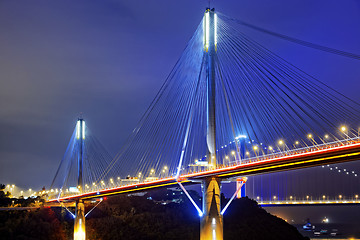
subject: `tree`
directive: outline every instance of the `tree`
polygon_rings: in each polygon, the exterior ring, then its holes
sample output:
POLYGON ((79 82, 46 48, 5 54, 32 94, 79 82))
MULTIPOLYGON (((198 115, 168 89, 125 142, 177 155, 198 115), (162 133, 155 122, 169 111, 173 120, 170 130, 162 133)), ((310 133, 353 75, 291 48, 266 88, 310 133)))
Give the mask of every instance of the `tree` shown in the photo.
POLYGON ((10 194, 9 192, 5 193, 4 190, 5 190, 5 186, 4 184, 0 184, 0 206, 8 206, 11 202, 10 197, 9 199, 10 194))

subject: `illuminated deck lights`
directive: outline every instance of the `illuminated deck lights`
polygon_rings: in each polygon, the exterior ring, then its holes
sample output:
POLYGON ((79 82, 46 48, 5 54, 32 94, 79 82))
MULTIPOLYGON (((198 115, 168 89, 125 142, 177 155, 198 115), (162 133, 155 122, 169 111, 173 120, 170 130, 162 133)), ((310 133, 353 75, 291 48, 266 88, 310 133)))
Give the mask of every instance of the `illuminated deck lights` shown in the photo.
MULTIPOLYGON (((305 164, 316 164, 334 159, 344 159, 348 157, 355 157, 360 156, 360 150, 359 152, 360 143, 357 142, 346 145, 339 144, 335 145, 330 148, 316 149, 312 151, 291 154, 287 156, 272 156, 264 160, 265 159, 256 160, 252 162, 245 162, 241 164, 230 164, 230 166, 217 168, 218 169, 201 171, 194 173, 184 174, 180 176, 181 182, 189 182, 189 179, 202 177, 205 176, 215 175, 222 177, 251 174, 252 173, 256 174, 260 171, 265 172, 270 172, 274 169, 292 168, 298 166, 298 165, 305 166, 305 164), (329 154, 330 152, 332 155, 318 158, 316 156, 323 154, 329 154), (272 165, 266 167, 270 162, 272 165), (289 161, 284 164, 283 161, 289 161), (339 155, 335 155, 336 154, 340 151, 339 155), (345 154, 341 153, 345 151, 345 154)), ((175 176, 158 180, 127 185, 129 186, 114 187, 110 189, 89 192, 61 198, 59 200, 67 200, 79 198, 92 198, 98 193, 102 196, 117 194, 128 192, 141 190, 158 187, 176 184, 175 176)), ((48 201, 56 201, 56 198, 48 201)))

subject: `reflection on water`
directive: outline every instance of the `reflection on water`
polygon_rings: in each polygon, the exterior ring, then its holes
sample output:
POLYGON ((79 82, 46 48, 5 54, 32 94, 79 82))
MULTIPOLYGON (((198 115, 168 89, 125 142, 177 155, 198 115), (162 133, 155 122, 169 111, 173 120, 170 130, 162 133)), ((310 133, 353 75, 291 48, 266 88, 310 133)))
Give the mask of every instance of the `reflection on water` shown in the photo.
POLYGON ((325 239, 342 238, 346 239, 351 238, 360 238, 360 205, 335 205, 331 206, 313 206, 269 207, 264 208, 272 214, 282 218, 294 226, 305 236, 312 238, 325 239), (304 230, 303 227, 308 219, 315 228, 311 230, 304 230))
POLYGON ((343 238, 347 239, 350 238, 360 238, 360 229, 358 224, 345 224, 329 223, 327 224, 321 223, 317 224, 313 224, 315 225, 315 229, 311 230, 304 230, 302 224, 294 224, 294 225, 299 231, 303 236, 307 236, 311 238, 324 238, 329 239, 336 238, 334 239, 343 238))

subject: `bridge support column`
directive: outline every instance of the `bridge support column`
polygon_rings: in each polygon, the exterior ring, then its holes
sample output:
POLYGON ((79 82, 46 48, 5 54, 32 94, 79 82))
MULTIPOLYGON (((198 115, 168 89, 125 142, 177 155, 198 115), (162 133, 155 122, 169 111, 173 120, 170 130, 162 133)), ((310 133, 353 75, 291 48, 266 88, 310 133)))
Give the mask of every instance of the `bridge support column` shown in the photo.
POLYGON ((85 209, 84 204, 82 200, 77 200, 76 203, 75 215, 74 230, 74 240, 84 240, 86 239, 85 224, 85 209))
POLYGON ((200 240, 223 240, 223 219, 221 213, 220 214, 221 208, 220 200, 221 188, 221 183, 219 178, 215 177, 209 177, 204 180, 202 185, 203 197, 203 214, 201 218, 200 231, 200 240))
MULTIPOLYGON (((83 167, 83 158, 84 150, 85 128, 85 121, 81 118, 79 118, 77 124, 76 137, 78 141, 78 146, 79 150, 78 157, 78 186, 77 186, 80 191, 81 194, 83 190, 83 173, 82 175, 83 167)), ((80 199, 76 201, 75 217, 74 228, 74 240, 85 240, 86 238, 85 225, 85 209, 84 205, 83 200, 80 199)))
POLYGON ((236 179, 236 189, 237 191, 240 187, 242 189, 238 191, 237 196, 238 199, 242 197, 245 197, 246 195, 246 186, 245 184, 247 180, 247 177, 241 177, 236 179))

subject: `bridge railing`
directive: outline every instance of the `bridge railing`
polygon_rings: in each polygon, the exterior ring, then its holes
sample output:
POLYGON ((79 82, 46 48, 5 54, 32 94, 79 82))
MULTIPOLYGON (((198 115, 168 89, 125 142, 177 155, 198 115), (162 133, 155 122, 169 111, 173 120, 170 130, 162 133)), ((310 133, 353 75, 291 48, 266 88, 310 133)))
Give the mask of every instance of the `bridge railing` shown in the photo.
POLYGON ((287 156, 295 155, 303 153, 312 152, 325 149, 334 148, 347 145, 351 145, 356 143, 360 143, 359 137, 353 137, 355 138, 351 138, 335 141, 329 142, 325 142, 321 144, 308 146, 299 148, 291 149, 290 149, 283 151, 275 152, 267 154, 255 156, 256 157, 245 158, 240 161, 238 160, 229 162, 229 166, 236 164, 244 164, 248 163, 261 161, 287 156))
MULTIPOLYGON (((354 138, 350 138, 336 141, 322 143, 322 144, 308 146, 294 149, 290 149, 283 151, 275 152, 267 154, 243 159, 240 161, 232 161, 225 165, 218 165, 217 168, 229 167, 230 166, 245 164, 255 162, 259 162, 264 161, 270 159, 274 159, 286 156, 290 156, 305 153, 334 148, 342 146, 360 143, 358 136, 354 138)), ((109 182, 100 181, 96 184, 89 185, 85 185, 82 193, 87 193, 99 191, 107 189, 113 189, 124 186, 137 185, 137 184, 155 181, 161 178, 152 179, 144 178, 140 179, 136 178, 127 178, 121 179, 118 177, 114 180, 110 178, 109 182)), ((72 196, 80 193, 70 192, 64 190, 61 195, 62 197, 67 196, 72 196)), ((196 172, 204 172, 209 171, 206 169, 195 171, 189 171, 186 173, 181 174, 183 175, 190 174, 196 172)), ((168 177, 174 177, 173 175, 168 177)))

